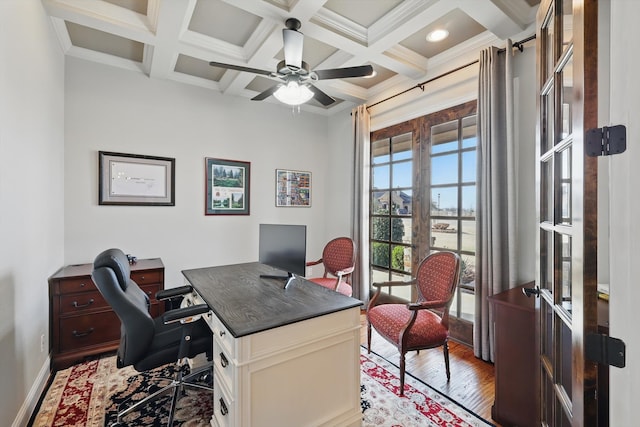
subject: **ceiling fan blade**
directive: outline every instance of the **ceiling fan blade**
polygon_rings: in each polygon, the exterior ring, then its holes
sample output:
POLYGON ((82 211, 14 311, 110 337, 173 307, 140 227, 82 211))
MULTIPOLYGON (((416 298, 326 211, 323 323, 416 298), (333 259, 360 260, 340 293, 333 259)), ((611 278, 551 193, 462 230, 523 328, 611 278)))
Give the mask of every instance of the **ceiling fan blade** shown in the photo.
POLYGON ((251 100, 258 101, 264 100, 265 99, 272 95, 280 86, 281 85, 275 85, 270 88, 253 97, 251 100))
POLYGON ((361 66, 331 69, 323 70, 314 70, 314 72, 317 76, 318 80, 335 79, 340 78, 363 77, 367 77, 373 75, 373 67, 370 65, 365 65, 361 66))
POLYGON ((322 104, 322 105, 327 106, 333 104, 335 101, 335 99, 325 93, 316 87, 312 85, 308 85, 309 89, 314 93, 314 98, 322 104))
POLYGON ((272 76, 273 73, 269 71, 241 66, 216 62, 211 61, 213 62, 209 62, 209 65, 216 67, 246 72, 270 76, 272 76))
POLYGON ((286 65, 296 70, 302 68, 303 38, 303 34, 293 29, 283 29, 284 56, 286 65))

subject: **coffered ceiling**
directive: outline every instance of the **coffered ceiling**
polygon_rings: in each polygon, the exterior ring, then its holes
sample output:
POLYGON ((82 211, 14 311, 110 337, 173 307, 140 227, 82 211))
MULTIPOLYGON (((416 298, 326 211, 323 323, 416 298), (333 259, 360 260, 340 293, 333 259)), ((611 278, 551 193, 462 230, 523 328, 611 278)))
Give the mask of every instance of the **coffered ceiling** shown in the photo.
MULTIPOLYGON (((278 62, 284 59, 282 33, 287 18, 294 17, 301 21, 304 40, 303 59, 312 70, 373 65, 375 77, 323 80, 313 83, 338 101, 326 108, 313 99, 302 107, 311 111, 330 114, 358 104, 375 102, 427 79, 477 59, 480 49, 490 45, 503 46, 505 39, 529 36, 539 0, 66 0, 42 0, 53 24, 64 52, 68 55, 145 74, 154 79, 168 79, 233 96, 250 99, 278 82, 270 77, 209 66, 212 61, 275 72, 278 62), (450 36, 441 42, 427 42, 426 37, 433 29, 446 29, 450 36)), ((270 96, 263 102, 279 102, 270 96)))

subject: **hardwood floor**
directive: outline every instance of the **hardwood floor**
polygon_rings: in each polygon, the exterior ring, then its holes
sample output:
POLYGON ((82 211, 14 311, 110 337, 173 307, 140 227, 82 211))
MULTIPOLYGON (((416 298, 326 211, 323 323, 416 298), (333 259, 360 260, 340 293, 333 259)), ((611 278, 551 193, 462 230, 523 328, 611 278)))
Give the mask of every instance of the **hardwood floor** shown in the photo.
MULTIPOLYGON (((406 371, 463 405, 480 416, 498 425, 491 417, 491 409, 494 399, 494 365, 483 361, 475 357, 473 349, 455 342, 449 342, 451 380, 447 383, 442 348, 438 348, 407 353, 406 358, 406 371)), ((394 346, 379 336, 374 330, 372 334, 371 350, 382 356, 397 366, 399 363, 399 354, 394 346)), ((366 328, 366 319, 363 313, 361 317, 361 344, 366 347, 367 343, 366 328)))

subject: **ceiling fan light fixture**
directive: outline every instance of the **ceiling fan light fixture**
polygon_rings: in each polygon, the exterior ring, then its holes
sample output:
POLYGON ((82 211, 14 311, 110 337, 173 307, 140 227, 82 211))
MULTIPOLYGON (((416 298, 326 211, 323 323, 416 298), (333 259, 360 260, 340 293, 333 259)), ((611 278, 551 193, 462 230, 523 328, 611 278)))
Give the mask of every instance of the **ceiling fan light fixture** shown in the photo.
POLYGON ((282 85, 272 94, 281 102, 289 105, 296 106, 305 103, 311 99, 314 95, 312 91, 305 85, 300 85, 294 81, 290 81, 286 85, 282 85))
POLYGON ((432 31, 426 36, 426 40, 430 42, 437 42, 443 40, 448 37, 449 33, 447 30, 443 29, 437 29, 433 31, 432 31))

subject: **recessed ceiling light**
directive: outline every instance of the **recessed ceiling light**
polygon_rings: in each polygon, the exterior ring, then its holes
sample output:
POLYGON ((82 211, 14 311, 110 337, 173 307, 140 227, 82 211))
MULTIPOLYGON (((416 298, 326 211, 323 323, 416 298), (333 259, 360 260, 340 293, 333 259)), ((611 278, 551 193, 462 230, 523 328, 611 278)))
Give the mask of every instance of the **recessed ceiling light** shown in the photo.
POLYGON ((437 42, 442 40, 446 38, 449 34, 448 30, 442 29, 436 29, 428 34, 425 39, 430 42, 437 42))

